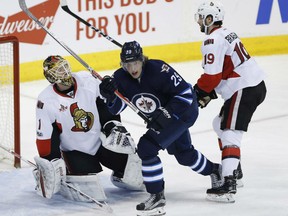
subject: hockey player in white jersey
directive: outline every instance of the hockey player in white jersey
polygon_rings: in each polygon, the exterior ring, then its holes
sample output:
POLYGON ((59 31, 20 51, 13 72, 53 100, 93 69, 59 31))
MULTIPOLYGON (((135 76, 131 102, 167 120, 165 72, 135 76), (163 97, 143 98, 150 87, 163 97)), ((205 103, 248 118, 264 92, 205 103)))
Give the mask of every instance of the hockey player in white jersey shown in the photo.
POLYGON ((87 201, 84 197, 66 187, 61 185, 61 181, 66 181, 73 185, 94 199, 101 201, 106 199, 104 191, 97 177, 102 170, 102 165, 112 170, 111 181, 117 187, 134 190, 143 190, 143 178, 141 172, 141 161, 136 153, 134 141, 123 125, 121 124, 119 115, 112 115, 108 110, 106 105, 100 96, 99 87, 99 80, 97 80, 88 72, 71 73, 69 62, 60 56, 55 56, 50 56, 43 62, 44 76, 51 84, 39 94, 36 111, 36 122, 37 138, 36 142, 39 155, 34 158, 38 168, 33 171, 37 184, 36 189, 40 195, 47 198, 51 198, 53 194, 59 191, 65 197, 73 200, 82 201, 87 201))
POLYGON ((222 173, 224 180, 222 187, 207 189, 207 198, 212 201, 229 202, 235 202, 233 195, 236 193, 236 180, 242 178, 242 172, 240 164, 240 150, 243 133, 247 131, 249 123, 258 105, 264 101, 266 94, 266 89, 264 81, 265 75, 254 59, 249 55, 236 33, 226 28, 222 27, 224 16, 224 10, 223 5, 219 2, 213 0, 204 2, 200 5, 196 14, 195 18, 200 27, 200 31, 207 35, 206 39, 203 41, 201 49, 203 58, 202 65, 204 72, 198 80, 194 88, 196 90, 199 107, 204 108, 212 99, 216 99, 218 93, 223 98, 224 102, 219 115, 213 120, 213 127, 218 136, 218 141, 222 155, 222 173))

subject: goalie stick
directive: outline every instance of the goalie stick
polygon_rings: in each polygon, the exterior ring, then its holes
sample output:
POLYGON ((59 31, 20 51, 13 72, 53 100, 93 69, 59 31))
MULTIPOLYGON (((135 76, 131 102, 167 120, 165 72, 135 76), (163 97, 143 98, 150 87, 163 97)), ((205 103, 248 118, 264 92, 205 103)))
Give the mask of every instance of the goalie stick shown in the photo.
MULTIPOLYGON (((62 184, 67 187, 73 190, 78 193, 85 198, 91 201, 96 204, 99 208, 96 208, 102 210, 103 210, 109 213, 112 213, 113 211, 111 207, 104 201, 102 203, 98 201, 76 188, 72 185, 66 182, 62 181, 61 180, 61 184, 62 184)), ((22 156, 15 152, 11 149, 9 149, 5 147, 0 144, 0 148, 1 148, 6 151, 10 153, 21 160, 25 162, 29 165, 34 168, 37 168, 36 164, 32 162, 27 159, 23 158, 22 156)))
POLYGON ((121 48, 122 48, 122 44, 121 44, 114 39, 104 33, 99 29, 93 26, 89 23, 74 13, 70 10, 67 4, 67 1, 65 0, 60 0, 61 8, 66 12, 75 18, 79 21, 83 23, 87 26, 95 31, 104 37, 108 40, 121 48))
MULTIPOLYGON (((25 0, 18 0, 20 8, 23 10, 26 15, 36 22, 37 26, 38 25, 44 30, 60 45, 67 51, 78 61, 92 74, 92 76, 101 81, 102 79, 102 77, 94 70, 82 59, 73 51, 63 42, 57 39, 52 32, 39 21, 28 9, 26 4, 25 0)), ((142 112, 132 103, 126 98, 117 90, 113 93, 119 98, 128 106, 142 118, 145 122, 149 122, 150 121, 148 117, 142 112)))

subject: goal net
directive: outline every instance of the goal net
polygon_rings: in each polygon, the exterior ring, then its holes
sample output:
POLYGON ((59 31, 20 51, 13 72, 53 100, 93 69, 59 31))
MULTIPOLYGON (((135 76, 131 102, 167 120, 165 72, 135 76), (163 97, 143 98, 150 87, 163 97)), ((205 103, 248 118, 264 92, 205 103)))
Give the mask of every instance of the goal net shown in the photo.
POLYGON ((0 37, 0 163, 6 163, 14 165, 16 167, 20 167, 20 160, 7 151, 12 151, 20 155, 20 119, 19 84, 19 43, 17 38, 13 36, 8 36, 6 37, 0 37))

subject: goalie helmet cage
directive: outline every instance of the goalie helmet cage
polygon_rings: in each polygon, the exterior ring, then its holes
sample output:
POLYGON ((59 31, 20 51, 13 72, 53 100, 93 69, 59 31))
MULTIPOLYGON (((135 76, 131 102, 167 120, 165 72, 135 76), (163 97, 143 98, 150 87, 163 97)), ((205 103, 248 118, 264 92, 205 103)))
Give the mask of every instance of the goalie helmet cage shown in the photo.
MULTIPOLYGON (((8 149, 12 149, 15 153, 20 154, 20 89, 19 56, 19 41, 17 37, 13 36, 5 36, 0 38, 0 144, 8 149)), ((15 165, 13 166, 17 168, 21 167, 20 159, 4 151, 0 149, 0 162, 7 159, 8 162, 15 165)))

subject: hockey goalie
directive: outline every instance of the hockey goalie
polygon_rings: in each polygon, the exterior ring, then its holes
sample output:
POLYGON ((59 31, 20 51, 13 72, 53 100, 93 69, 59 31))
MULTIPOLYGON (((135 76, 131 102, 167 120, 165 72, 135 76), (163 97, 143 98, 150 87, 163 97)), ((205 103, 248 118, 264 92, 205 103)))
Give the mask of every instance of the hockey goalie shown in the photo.
POLYGON ((79 201, 89 201, 86 197, 81 195, 79 191, 86 194, 96 200, 101 201, 106 199, 105 193, 98 176, 104 166, 112 171, 111 178, 112 183, 117 187, 129 190, 144 190, 143 178, 141 171, 141 162, 136 153, 135 144, 130 134, 122 124, 119 115, 112 115, 108 110, 99 92, 99 81, 92 77, 90 73, 86 72, 71 73, 69 62, 60 56, 49 56, 43 63, 44 76, 51 83, 39 94, 36 109, 36 142, 39 156, 34 157, 37 167, 33 172, 37 185, 36 190, 38 194, 46 198, 51 198, 54 194, 58 192, 68 199, 79 201), (78 190, 72 190, 63 183, 65 181, 78 190))

